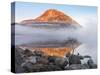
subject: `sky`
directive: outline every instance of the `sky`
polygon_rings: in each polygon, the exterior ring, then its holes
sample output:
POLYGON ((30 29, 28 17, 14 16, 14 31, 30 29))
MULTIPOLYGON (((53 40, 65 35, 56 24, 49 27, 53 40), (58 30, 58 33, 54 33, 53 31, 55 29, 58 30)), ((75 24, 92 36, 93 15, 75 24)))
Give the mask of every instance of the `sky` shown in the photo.
POLYGON ((68 4, 64 5, 54 4, 38 3, 26 2, 15 2, 15 22, 19 22, 26 19, 33 19, 37 17, 43 13, 45 11, 49 9, 56 9, 63 12, 68 15, 71 16, 71 17, 76 19, 80 17, 81 16, 88 15, 92 16, 90 15, 94 16, 92 15, 96 16, 97 14, 97 7, 93 6, 86 6, 72 5, 66 5, 68 4))

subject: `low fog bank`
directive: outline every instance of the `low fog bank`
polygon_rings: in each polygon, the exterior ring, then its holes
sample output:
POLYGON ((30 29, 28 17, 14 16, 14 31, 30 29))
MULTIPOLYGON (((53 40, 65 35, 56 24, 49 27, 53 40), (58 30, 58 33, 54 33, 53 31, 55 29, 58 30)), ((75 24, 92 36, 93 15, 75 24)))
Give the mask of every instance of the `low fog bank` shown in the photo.
MULTIPOLYGON (((59 29, 53 28, 55 29, 37 28, 31 27, 19 25, 15 25, 15 44, 18 45, 33 43, 42 42, 49 42, 53 41, 51 42, 57 41, 58 43, 66 41, 69 37, 77 39, 78 41, 82 43, 82 45, 78 48, 77 48, 75 53, 79 53, 78 52, 83 55, 83 54, 85 55, 89 54, 88 55, 92 56, 95 61, 96 64, 97 60, 97 19, 95 18, 90 18, 92 17, 85 19, 83 19, 85 20, 84 23, 83 22, 82 24, 80 20, 80 24, 82 25, 82 28, 75 29, 71 28, 63 28, 59 29)), ((83 21, 82 19, 81 18, 82 22, 83 21)))

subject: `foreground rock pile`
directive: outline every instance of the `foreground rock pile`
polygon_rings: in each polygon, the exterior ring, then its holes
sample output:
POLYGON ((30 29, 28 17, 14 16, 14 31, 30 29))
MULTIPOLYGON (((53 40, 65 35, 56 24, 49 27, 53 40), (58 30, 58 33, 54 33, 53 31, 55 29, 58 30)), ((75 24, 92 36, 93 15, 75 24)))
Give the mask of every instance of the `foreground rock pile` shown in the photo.
POLYGON ((45 56, 43 52, 37 51, 32 52, 32 51, 27 49, 25 50, 19 49, 21 48, 16 48, 15 51, 15 65, 16 71, 17 73, 24 72, 37 72, 50 71, 54 71, 67 70, 71 70, 84 69, 88 69, 97 68, 97 65, 95 64, 94 63, 90 56, 87 56, 83 57, 79 55, 70 55, 63 58, 62 57, 50 56, 45 56), (85 57, 90 58, 86 64, 81 64, 81 61, 79 60, 83 60, 85 57))

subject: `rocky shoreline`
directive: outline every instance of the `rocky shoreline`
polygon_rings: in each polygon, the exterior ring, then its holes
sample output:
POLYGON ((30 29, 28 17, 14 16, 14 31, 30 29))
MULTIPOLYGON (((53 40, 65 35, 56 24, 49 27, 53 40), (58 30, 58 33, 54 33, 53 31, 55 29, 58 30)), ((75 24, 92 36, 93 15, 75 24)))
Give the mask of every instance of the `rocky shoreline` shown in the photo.
POLYGON ((86 69, 93 69, 97 68, 97 64, 94 64, 94 63, 91 57, 87 55, 88 56, 82 56, 78 54, 76 55, 72 54, 74 55, 66 55, 66 57, 49 56, 45 56, 43 52, 39 51, 34 51, 34 52, 28 49, 23 50, 23 49, 16 47, 15 50, 15 71, 16 73, 20 73, 27 72, 25 73, 30 72, 37 72, 52 71, 58 71, 67 70, 71 70, 86 69), (87 63, 82 64, 81 61, 82 60, 86 59, 84 58, 89 58, 89 61, 88 59, 87 63))

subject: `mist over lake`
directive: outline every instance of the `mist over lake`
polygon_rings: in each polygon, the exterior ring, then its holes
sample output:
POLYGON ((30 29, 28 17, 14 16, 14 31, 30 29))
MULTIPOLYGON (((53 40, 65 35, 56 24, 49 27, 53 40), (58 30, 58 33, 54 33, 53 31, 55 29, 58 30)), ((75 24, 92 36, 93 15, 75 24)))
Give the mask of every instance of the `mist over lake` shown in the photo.
POLYGON ((72 34, 77 34, 77 30, 76 30, 72 28, 68 29, 70 28, 57 28, 59 29, 53 28, 48 28, 50 29, 43 27, 45 28, 36 28, 29 26, 19 25, 15 25, 15 34, 16 36, 15 37, 16 45, 18 45, 30 43, 45 42, 56 41, 60 42, 58 43, 65 41, 68 37, 72 36, 70 37, 75 37, 77 36, 72 34))
POLYGON ((82 55, 88 55, 92 56, 93 59, 96 64, 97 62, 97 30, 96 23, 93 21, 85 23, 88 24, 87 27, 79 28, 80 29, 66 28, 49 28, 49 29, 44 27, 42 28, 37 27, 39 28, 37 28, 29 26, 19 25, 15 25, 15 44, 18 45, 26 44, 35 43, 33 44, 40 42, 52 42, 57 41, 59 43, 64 42, 67 38, 72 37, 70 38, 75 38, 82 43, 82 45, 78 47, 75 51, 75 54, 79 53, 78 52, 82 55))

